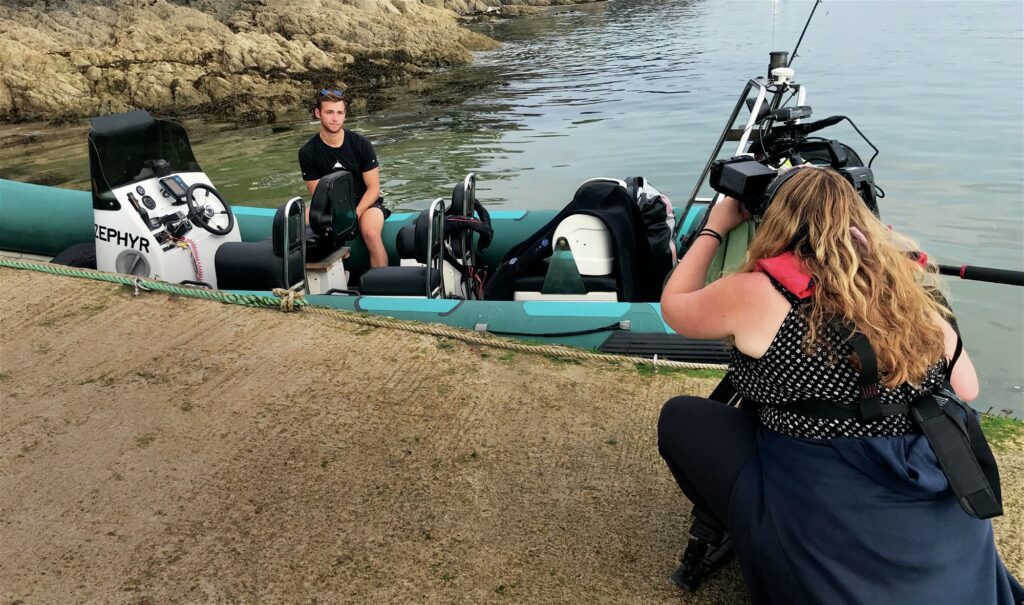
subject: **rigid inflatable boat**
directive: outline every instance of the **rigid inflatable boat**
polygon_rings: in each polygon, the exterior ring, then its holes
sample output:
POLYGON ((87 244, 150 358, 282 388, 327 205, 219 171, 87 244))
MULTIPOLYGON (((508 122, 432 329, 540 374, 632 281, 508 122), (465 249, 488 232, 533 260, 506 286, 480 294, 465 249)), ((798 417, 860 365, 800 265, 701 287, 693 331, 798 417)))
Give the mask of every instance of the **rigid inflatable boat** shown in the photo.
MULTIPOLYGON (((78 191, 0 180, 0 249, 6 256, 21 256, 205 288, 272 295, 272 290, 287 288, 303 293, 306 304, 448 325, 526 339, 669 360, 720 363, 728 358, 721 342, 685 340, 663 322, 658 301, 663 280, 701 227, 709 205, 719 196, 707 186, 712 169, 722 158, 745 156, 764 162, 767 143, 781 155, 841 169, 873 204, 876 195, 870 169, 850 146, 808 135, 838 122, 838 116, 810 123, 805 88, 796 83, 782 53, 774 53, 768 75, 747 81, 690 197, 676 209, 643 178, 598 178, 566 188, 576 193, 562 210, 487 210, 485 201, 476 199, 476 176, 471 174, 420 212, 395 212, 384 222, 383 237, 392 267, 371 269, 356 226, 350 173, 341 172, 325 177, 311 199, 294 198, 275 209, 229 206, 196 161, 185 130, 174 122, 155 119, 141 111, 94 118, 89 136, 91 191, 78 191), (309 227, 302 226, 308 204, 309 227)), ((749 221, 729 234, 706 277, 711 281, 741 265, 756 225, 749 221)))

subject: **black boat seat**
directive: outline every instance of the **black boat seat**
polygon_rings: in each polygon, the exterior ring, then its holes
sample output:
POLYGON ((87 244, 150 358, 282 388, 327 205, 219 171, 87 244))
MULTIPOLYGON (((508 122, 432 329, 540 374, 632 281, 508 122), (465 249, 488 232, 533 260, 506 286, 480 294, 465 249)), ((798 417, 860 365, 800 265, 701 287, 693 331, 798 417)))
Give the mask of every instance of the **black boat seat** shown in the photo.
POLYGON ((433 292, 441 286, 441 275, 439 269, 422 266, 400 266, 374 269, 367 271, 360 280, 360 293, 364 295, 387 296, 428 296, 428 270, 429 272, 429 292, 433 292))
POLYGON ((359 290, 362 295, 393 296, 431 296, 443 284, 440 269, 441 246, 443 225, 443 215, 443 201, 435 200, 427 210, 422 211, 413 223, 400 229, 396 237, 396 245, 400 257, 413 259, 421 265, 407 266, 393 266, 373 268, 365 272, 361 277, 359 290), (435 217, 435 232, 432 238, 430 233, 431 209, 436 207, 437 211, 435 217), (428 259, 433 266, 427 269, 428 259))
POLYGON ((307 240, 307 261, 314 262, 321 260, 342 247, 349 240, 354 238, 358 230, 352 173, 341 170, 320 178, 310 203, 309 226, 313 236, 307 240))
POLYGON ((224 290, 271 290, 277 288, 288 288, 305 280, 301 233, 304 209, 301 198, 296 198, 277 209, 272 224, 272 234, 271 239, 257 242, 232 242, 221 244, 215 255, 215 267, 218 288, 224 290), (286 260, 285 249, 286 239, 288 251, 286 260))

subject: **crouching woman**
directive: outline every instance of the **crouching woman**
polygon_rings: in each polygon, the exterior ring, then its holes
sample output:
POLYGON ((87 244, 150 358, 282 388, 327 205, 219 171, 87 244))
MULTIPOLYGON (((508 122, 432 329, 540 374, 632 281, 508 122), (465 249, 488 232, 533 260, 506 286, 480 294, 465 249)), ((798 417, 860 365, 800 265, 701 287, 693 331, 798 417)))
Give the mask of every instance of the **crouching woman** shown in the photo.
POLYGON ((911 402, 949 382, 962 399, 972 400, 979 390, 976 373, 944 309, 925 282, 931 275, 906 256, 908 242, 885 227, 865 206, 853 188, 834 170, 807 167, 788 177, 778 189, 759 226, 743 270, 704 286, 706 272, 723 236, 747 218, 738 202, 728 197, 713 207, 706 225, 667 283, 661 301, 664 320, 681 335, 694 338, 732 340, 729 380, 745 404, 739 408, 696 397, 675 397, 664 406, 658 426, 659 449, 682 491, 693 504, 695 525, 683 571, 729 536, 754 603, 945 603, 1008 604, 1024 601, 1024 591, 999 560, 990 522, 969 516, 960 505, 927 440, 906 412, 911 402), (878 411, 871 420, 845 413, 869 397, 878 411), (854 345, 858 335, 870 345, 865 351, 854 345), (861 375, 878 376, 874 384, 866 384, 861 375))

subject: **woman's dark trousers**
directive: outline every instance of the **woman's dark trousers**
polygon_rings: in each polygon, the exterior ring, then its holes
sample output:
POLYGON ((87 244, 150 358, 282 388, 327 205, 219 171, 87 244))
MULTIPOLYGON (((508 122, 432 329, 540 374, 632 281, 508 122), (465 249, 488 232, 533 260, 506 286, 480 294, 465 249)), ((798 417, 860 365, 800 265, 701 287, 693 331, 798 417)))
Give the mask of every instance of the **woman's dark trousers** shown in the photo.
POLYGON ((658 440, 659 450, 683 493, 693 504, 695 522, 691 532, 692 536, 716 544, 728 530, 727 524, 730 500, 734 485, 742 469, 755 451, 756 418, 748 411, 704 398, 683 396, 671 399, 664 405, 658 424, 658 440))

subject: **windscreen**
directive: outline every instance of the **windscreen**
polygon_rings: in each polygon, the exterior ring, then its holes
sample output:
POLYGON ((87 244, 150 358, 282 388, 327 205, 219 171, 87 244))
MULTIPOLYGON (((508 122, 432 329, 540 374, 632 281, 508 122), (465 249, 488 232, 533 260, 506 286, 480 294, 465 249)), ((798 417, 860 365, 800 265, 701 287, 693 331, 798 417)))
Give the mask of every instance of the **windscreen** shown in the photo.
POLYGON ((201 169, 193 154, 187 134, 180 124, 164 120, 155 120, 146 111, 135 111, 127 113, 92 118, 89 136, 90 169, 95 207, 108 207, 112 202, 117 205, 110 191, 118 187, 155 176, 152 166, 155 160, 164 160, 169 163, 171 172, 195 172, 201 169))

